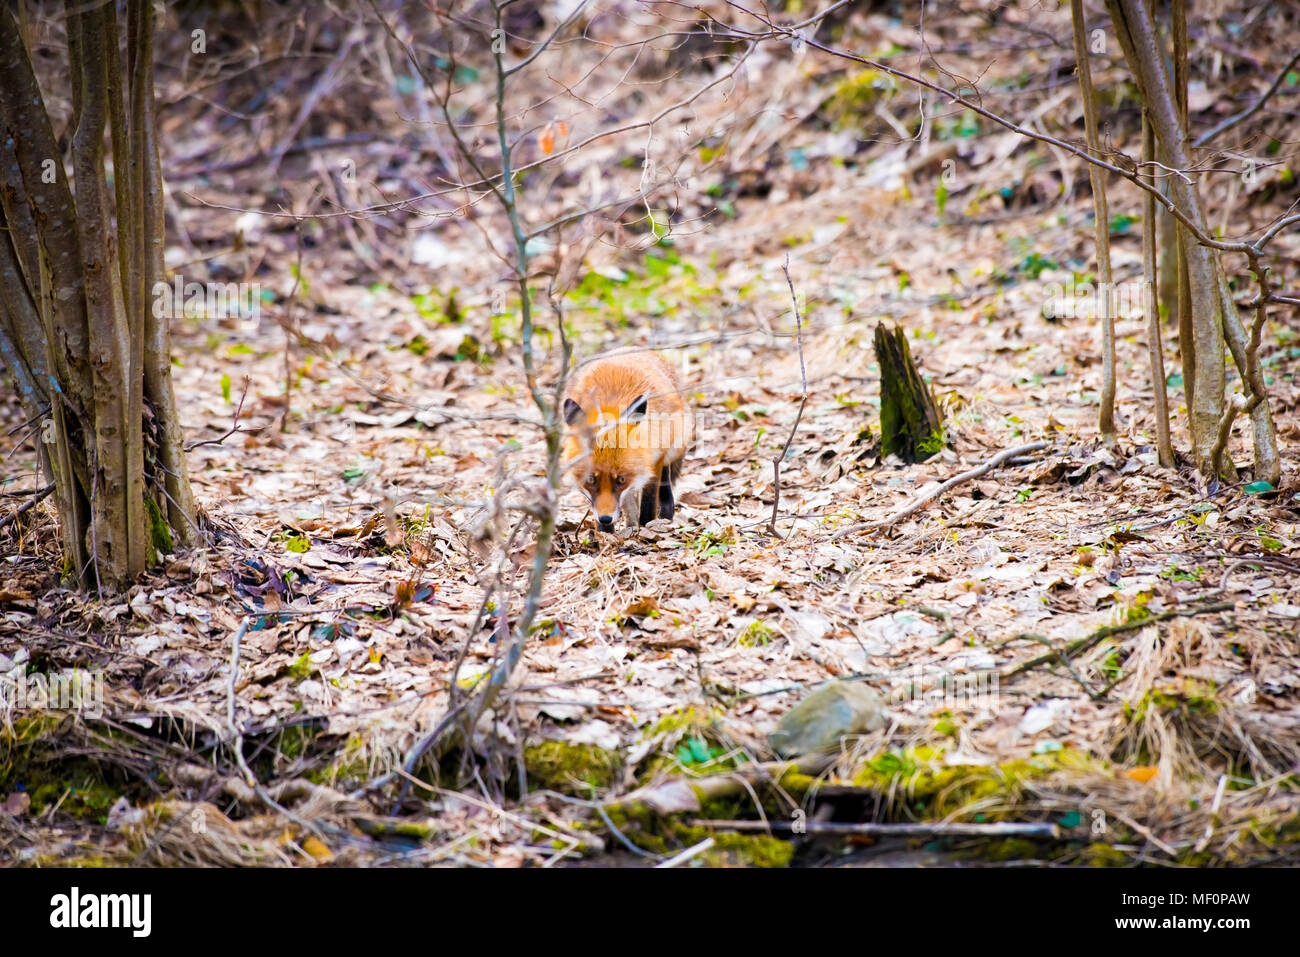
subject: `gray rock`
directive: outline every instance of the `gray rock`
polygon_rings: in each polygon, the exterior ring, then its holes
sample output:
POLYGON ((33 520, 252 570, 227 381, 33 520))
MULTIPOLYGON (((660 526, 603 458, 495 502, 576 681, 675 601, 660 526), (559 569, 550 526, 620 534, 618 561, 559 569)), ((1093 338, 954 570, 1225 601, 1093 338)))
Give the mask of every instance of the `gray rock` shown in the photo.
POLYGON ((864 733, 880 729, 885 723, 883 704, 879 695, 869 687, 859 682, 834 681, 821 687, 804 698, 783 717, 768 738, 769 745, 782 757, 789 758, 802 755, 824 753, 837 749, 842 736, 864 733))

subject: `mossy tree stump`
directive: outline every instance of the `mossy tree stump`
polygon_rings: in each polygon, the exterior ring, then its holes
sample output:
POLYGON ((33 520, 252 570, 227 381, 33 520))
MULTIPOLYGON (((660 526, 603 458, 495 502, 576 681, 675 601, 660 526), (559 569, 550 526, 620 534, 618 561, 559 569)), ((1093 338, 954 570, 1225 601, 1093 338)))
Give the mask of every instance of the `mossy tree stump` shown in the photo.
POLYGON ((881 322, 874 333, 874 350, 881 373, 881 454, 895 454, 908 463, 924 461, 942 449, 945 443, 943 423, 931 390, 919 376, 903 330, 899 325, 888 331, 881 322))

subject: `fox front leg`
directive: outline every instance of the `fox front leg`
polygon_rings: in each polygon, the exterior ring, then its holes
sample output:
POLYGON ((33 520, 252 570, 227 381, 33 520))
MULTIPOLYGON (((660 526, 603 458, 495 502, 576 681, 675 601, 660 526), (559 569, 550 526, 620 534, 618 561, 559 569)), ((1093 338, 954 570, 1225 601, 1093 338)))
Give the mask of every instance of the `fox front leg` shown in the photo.
MULTIPOLYGON (((662 492, 660 482, 652 480, 641 490, 638 525, 643 525, 655 519, 658 513, 657 505, 662 492)), ((632 514, 629 510, 629 519, 632 514)))
POLYGON ((669 466, 665 466, 662 471, 658 485, 658 518, 673 519, 675 511, 675 503, 672 485, 672 477, 669 466))

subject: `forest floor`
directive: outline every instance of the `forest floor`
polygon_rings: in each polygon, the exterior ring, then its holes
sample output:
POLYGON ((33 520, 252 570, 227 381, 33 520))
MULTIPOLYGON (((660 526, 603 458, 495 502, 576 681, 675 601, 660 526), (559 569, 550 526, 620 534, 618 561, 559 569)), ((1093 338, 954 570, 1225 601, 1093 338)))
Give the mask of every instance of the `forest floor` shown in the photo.
MULTIPOLYGON (((85 668, 104 676, 104 717, 74 721, 6 715, 28 778, 12 789, 0 853, 43 862, 561 863, 598 850, 671 854, 714 832, 649 823, 627 794, 675 775, 742 778, 696 816, 783 820, 834 795, 837 820, 1052 822, 1057 836, 1043 841, 942 838, 909 851, 936 860, 1038 859, 1060 864, 1200 864, 1294 860, 1300 846, 1300 542, 1297 538, 1298 327, 1293 314, 1270 322, 1263 353, 1283 455, 1282 489, 1249 488, 1249 429, 1239 423, 1230 447, 1242 480, 1206 488, 1189 468, 1157 465, 1145 318, 1139 310, 1117 321, 1118 443, 1099 442, 1100 323, 1043 317, 1052 289, 1092 269, 1092 208, 1085 177, 1036 144, 945 113, 929 141, 877 137, 849 164, 836 157, 863 129, 828 115, 861 78, 841 62, 784 56, 762 59, 737 99, 782 103, 778 117, 756 108, 737 128, 692 221, 650 248, 597 244, 563 305, 579 356, 627 345, 659 347, 681 370, 700 427, 678 488, 678 516, 634 532, 597 535, 579 492, 567 491, 539 617, 502 712, 482 722, 479 749, 386 789, 368 788, 446 714, 453 670, 466 691, 496 660, 498 627, 518 613, 527 539, 501 551, 500 516, 486 505, 505 480, 540 476, 545 453, 521 372, 517 314, 491 306, 501 271, 469 224, 412 228, 374 248, 372 228, 313 223, 306 243, 289 222, 240 212, 272 205, 245 170, 170 161, 172 260, 258 256, 269 297, 260 322, 201 316, 175 324, 175 380, 208 544, 172 555, 130 594, 109 601, 60 588, 48 513, 8 532, 0 671, 85 668), (809 689, 836 677, 863 682, 889 701, 883 726, 848 738, 828 766, 759 794, 740 770, 773 757, 765 737, 809 689), (879 378, 871 338, 879 321, 900 323, 946 415, 948 448, 920 465, 879 457, 879 378), (1038 440, 1048 446, 962 485, 886 529, 861 529, 1001 451, 1038 440), (808 401, 782 473, 779 535, 771 535, 772 467, 800 404, 801 364, 784 265, 800 298, 808 401), (250 789, 230 758, 232 713, 260 789, 250 789), (482 606, 491 583, 515 583, 511 607, 482 606), (961 158, 957 180, 940 191, 942 156, 961 158)), ((844 848, 719 833, 704 861, 837 861, 844 848)), ((1210 187, 1212 214, 1245 235, 1296 198, 1295 179, 1255 197, 1210 187)), ((1140 281, 1141 207, 1135 190, 1111 192, 1116 276, 1140 281)), ((1163 332, 1176 443, 1187 444, 1175 326, 1163 332)), ((320 188, 310 162, 290 155, 280 174, 297 200, 320 188)), ((1075 87, 1061 84, 1013 111, 1076 109, 1075 87)), ((193 158, 219 134, 191 118, 174 152, 193 158)), ((914 30, 872 15, 861 21, 877 41, 915 42, 914 30)), ((27 447, 12 455, 10 490, 38 484, 27 447)), ((570 187, 557 179, 541 188, 540 221, 570 187)), ((538 337, 546 383, 556 375, 554 338, 538 337)), ((695 104, 699 124, 737 108, 721 100, 695 104)), ((992 90, 1015 74, 1001 63, 981 79, 992 90)), ((1282 237, 1277 250, 1294 265, 1300 242, 1282 237)))

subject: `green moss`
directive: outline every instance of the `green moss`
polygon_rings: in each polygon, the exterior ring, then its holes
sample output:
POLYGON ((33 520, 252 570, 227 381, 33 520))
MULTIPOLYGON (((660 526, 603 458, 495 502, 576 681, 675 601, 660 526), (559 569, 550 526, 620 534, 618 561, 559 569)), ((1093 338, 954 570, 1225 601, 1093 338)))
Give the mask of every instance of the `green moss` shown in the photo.
POLYGON ((353 822, 363 833, 376 838, 400 838, 422 842, 433 840, 441 835, 441 831, 431 823, 416 821, 404 822, 378 821, 363 817, 353 818, 353 822))
POLYGON ((58 728, 63 719, 52 714, 39 713, 15 719, 8 728, 0 726, 0 749, 6 751, 20 745, 28 745, 44 737, 58 728))
POLYGON ((338 760, 330 763, 324 767, 310 770, 304 773, 302 777, 315 784, 333 787, 342 781, 363 781, 368 777, 370 770, 369 766, 363 762, 350 762, 338 760))
POLYGON ((1044 845, 1038 842, 1021 838, 1009 838, 989 842, 979 850, 980 859, 990 861, 1020 861, 1037 859, 1043 857, 1044 845))
POLYGON ((1131 721, 1139 721, 1145 718, 1149 709, 1153 708, 1166 716, 1191 718, 1212 716, 1221 708, 1217 695, 1217 688, 1213 682, 1201 682, 1189 680, 1182 691, 1168 691, 1154 687, 1146 693, 1136 706, 1125 704, 1125 715, 1131 721))
POLYGON ((628 840, 636 846, 649 853, 664 855, 674 853, 682 848, 674 848, 665 835, 665 829, 662 820, 647 806, 637 803, 605 806, 605 816, 611 825, 628 840))
POLYGON ((673 732, 709 728, 723 712, 721 708, 706 709, 689 706, 667 714, 643 733, 643 739, 650 739, 673 732))
POLYGON ((313 738, 309 728, 299 725, 286 728, 276 736, 275 747, 276 752, 284 758, 293 759, 301 757, 306 751, 313 738))
MULTIPOLYGON (((789 865, 794 849, 793 844, 767 835, 753 835, 714 830, 705 826, 691 826, 661 817, 642 803, 607 805, 606 815, 612 825, 630 841, 645 852, 669 857, 712 837, 715 844, 698 858, 706 867, 784 867, 789 865)), ((728 819, 736 817, 738 805, 724 801, 710 802, 709 809, 724 812, 728 819)))
POLYGON ((802 773, 793 767, 784 772, 778 782, 781 789, 793 797, 800 798, 810 791, 814 790, 822 783, 820 779, 814 776, 802 773))
POLYGON ((303 680, 309 677, 313 670, 309 652, 305 652, 291 664, 283 667, 276 675, 277 679, 287 675, 295 682, 303 680))
MULTIPOLYGON (((65 740, 77 726, 65 716, 37 714, 15 720, 9 728, 0 728, 0 794, 23 790, 31 796, 30 815, 35 816, 57 805, 58 814, 103 821, 108 810, 119 797, 130 791, 131 781, 120 767, 79 756, 87 751, 84 739, 65 740)), ((126 736, 108 729, 96 732, 102 746, 112 746, 114 739, 126 736)))
MULTIPOLYGON (((927 745, 882 753, 871 759, 852 778, 856 786, 869 788, 883 794, 893 794, 895 801, 904 801, 910 817, 935 819, 948 816, 975 802, 994 797, 1002 797, 1006 805, 1013 806, 1019 795, 1021 782, 1042 778, 1062 770, 1085 770, 1094 767, 1094 761, 1071 749, 1037 755, 1030 759, 1010 761, 995 766, 949 765, 944 763, 942 750, 927 745)), ((982 818, 989 821, 1000 819, 997 813, 989 813, 982 818)))
POLYGON ((954 739, 958 739, 958 728, 956 724, 949 715, 939 719, 934 726, 934 730, 937 734, 954 739))
POLYGON ((602 334, 610 326, 624 327, 646 315, 660 316, 685 312, 708 315, 721 309, 722 291, 716 282, 703 282, 696 267, 683 260, 672 250, 661 246, 646 254, 643 261, 644 270, 612 275, 590 272, 565 296, 571 306, 566 312, 575 321, 569 325, 570 332, 582 335, 584 330, 602 334))
POLYGON ((1221 728, 1223 720, 1221 713, 1225 706, 1214 683, 1189 679, 1179 683, 1178 688, 1152 688, 1134 705, 1124 704, 1124 716, 1130 728, 1115 750, 1116 759, 1126 763, 1133 759, 1142 764, 1156 764, 1158 757, 1150 752, 1151 737, 1145 725, 1157 714, 1161 723, 1170 726, 1179 739, 1187 745, 1202 759, 1228 759, 1227 770, 1232 777, 1251 779, 1255 773, 1251 754, 1243 749, 1227 749, 1221 728))
POLYGON ((705 799, 697 790, 697 798, 700 804, 700 811, 697 818, 709 820, 735 820, 745 818, 753 811, 754 805, 753 799, 748 794, 709 799, 705 799))
POLYGON ((117 861, 94 853, 71 857, 61 857, 55 854, 43 854, 36 857, 30 862, 30 866, 39 868, 43 867, 76 868, 93 869, 124 866, 130 864, 129 860, 117 861))
POLYGON ((719 867, 783 868, 789 866, 794 852, 794 844, 768 835, 756 834, 742 834, 714 830, 704 827, 680 826, 674 829, 674 834, 687 848, 712 837, 715 844, 698 857, 704 866, 719 867))
POLYGON ((736 766, 744 759, 740 755, 720 763, 717 759, 731 750, 718 733, 716 719, 724 710, 719 707, 708 708, 691 706, 667 714, 642 734, 643 740, 658 743, 659 747, 653 750, 637 775, 639 782, 648 783, 666 774, 678 772, 683 769, 715 771, 736 766))
POLYGON ((156 500, 152 496, 145 494, 144 501, 150 525, 150 534, 151 542, 156 553, 155 560, 160 560, 161 556, 172 553, 174 546, 171 530, 166 518, 156 500))
POLYGON ((622 757, 618 753, 587 744, 572 744, 561 741, 550 741, 527 747, 524 751, 525 766, 532 786, 541 789, 547 789, 577 796, 589 797, 598 790, 608 790, 620 781, 622 769, 622 757))
POLYGON ((945 447, 946 437, 944 430, 940 429, 932 432, 918 442, 916 448, 921 457, 926 458, 938 453, 945 447))
POLYGON ((86 762, 78 761, 69 766, 59 766, 57 779, 50 778, 30 789, 31 799, 31 814, 35 816, 56 804, 60 814, 68 814, 74 817, 103 821, 108 811, 120 796, 120 792, 100 779, 98 769, 86 762))
POLYGON ((931 386, 922 380, 912 357, 907 338, 902 328, 896 325, 891 331, 882 323, 876 327, 873 340, 875 356, 881 372, 880 415, 882 453, 897 455, 906 462, 923 461, 942 450, 945 444, 945 433, 940 412, 934 398, 931 386))
POLYGON ((1133 863, 1129 855, 1109 844, 1098 842, 1094 842, 1083 849, 1081 857, 1085 865, 1095 867, 1128 867, 1133 863))
POLYGON ((61 720, 50 715, 38 714, 16 719, 7 727, 0 727, 0 794, 23 788, 32 790, 33 766, 40 762, 43 749, 39 746, 46 737, 52 735, 61 724, 61 720))
POLYGON ((847 120, 860 122, 872 112, 876 104, 896 88, 894 80, 888 75, 874 69, 863 69, 849 74, 838 84, 822 104, 820 111, 827 120, 837 125, 847 120))

